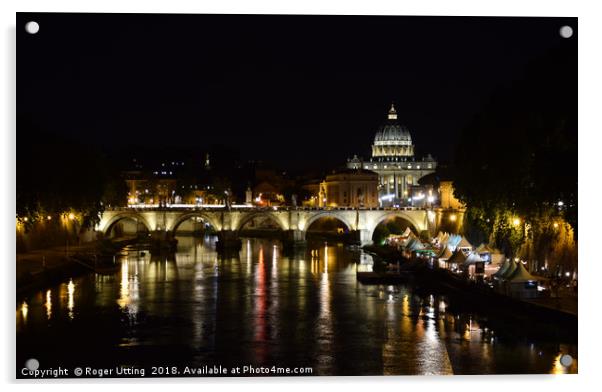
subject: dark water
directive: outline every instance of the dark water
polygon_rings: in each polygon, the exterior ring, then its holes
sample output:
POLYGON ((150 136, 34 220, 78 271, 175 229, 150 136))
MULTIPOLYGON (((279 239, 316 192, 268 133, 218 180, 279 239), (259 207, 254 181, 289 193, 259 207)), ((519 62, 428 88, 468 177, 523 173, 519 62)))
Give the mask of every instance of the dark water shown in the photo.
POLYGON ((41 368, 106 367, 124 366, 145 367, 147 377, 153 367, 217 366, 310 367, 313 375, 497 374, 502 373, 556 373, 577 372, 577 361, 568 369, 559 364, 560 353, 569 353, 577 359, 576 344, 566 344, 566 339, 534 339, 520 333, 520 325, 496 330, 491 325, 500 325, 468 310, 456 311, 452 300, 444 296, 416 292, 405 286, 365 286, 355 281, 356 268, 370 269, 370 256, 346 249, 340 244, 310 246, 307 252, 293 257, 284 257, 278 241, 245 239, 239 257, 223 259, 216 254, 211 238, 180 237, 176 257, 158 259, 133 252, 122 260, 121 271, 112 276, 89 275, 72 278, 59 285, 19 300, 16 311, 17 347, 17 375, 27 358, 38 358, 41 368))

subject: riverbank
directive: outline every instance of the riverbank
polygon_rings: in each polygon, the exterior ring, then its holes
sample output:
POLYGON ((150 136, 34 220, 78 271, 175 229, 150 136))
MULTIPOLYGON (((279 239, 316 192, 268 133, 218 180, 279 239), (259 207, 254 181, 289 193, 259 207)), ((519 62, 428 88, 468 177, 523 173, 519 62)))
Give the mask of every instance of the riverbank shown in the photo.
POLYGON ((33 290, 46 287, 61 281, 67 277, 80 275, 89 271, 94 268, 94 262, 81 255, 103 252, 115 253, 124 246, 134 241, 136 237, 125 237, 108 241, 95 241, 73 246, 54 247, 16 254, 16 286, 17 296, 23 295, 33 290))
POLYGON ((485 314, 493 314, 520 320, 531 323, 536 319, 538 323, 553 322, 576 331, 577 327, 577 298, 553 298, 519 299, 500 294, 487 285, 466 280, 445 269, 429 268, 424 261, 416 260, 410 260, 402 256, 400 252, 382 247, 369 246, 364 249, 380 258, 375 260, 375 272, 357 272, 357 278, 360 283, 389 285, 396 284, 411 284, 419 291, 438 292, 445 295, 452 296, 456 299, 455 303, 477 309, 485 314), (399 267, 389 271, 386 266, 390 263, 395 264, 399 263, 399 267))

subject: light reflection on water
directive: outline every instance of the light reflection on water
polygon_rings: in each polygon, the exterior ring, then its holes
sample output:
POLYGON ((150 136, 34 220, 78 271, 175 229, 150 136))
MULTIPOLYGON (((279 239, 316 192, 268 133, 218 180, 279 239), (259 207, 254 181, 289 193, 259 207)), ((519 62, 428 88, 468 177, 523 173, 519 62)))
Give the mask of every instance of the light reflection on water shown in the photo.
POLYGON ((568 370, 559 364, 559 352, 569 352, 576 358, 576 347, 554 344, 497 340, 497 334, 470 314, 451 314, 449 299, 439 295, 417 294, 405 286, 363 286, 356 281, 355 270, 371 270, 371 256, 352 252, 337 244, 318 244, 295 256, 285 255, 277 241, 245 239, 239 257, 222 258, 214 251, 214 238, 180 237, 176 256, 159 256, 133 251, 122 260, 120 271, 111 276, 91 275, 75 278, 22 300, 17 307, 18 354, 24 358, 37 357, 65 365, 55 353, 94 363, 111 364, 118 358, 126 364, 175 362, 195 365, 213 363, 236 366, 243 364, 291 366, 313 366, 315 374, 351 375, 356 374, 545 373, 576 372, 576 361, 568 370))
POLYGON ((52 315, 52 295, 51 290, 47 290, 46 293, 46 300, 45 304, 46 310, 46 314, 49 321, 52 315))
POLYGON ((73 320, 74 316, 74 311, 75 303, 74 299, 75 289, 75 284, 74 284, 72 279, 70 279, 68 285, 67 283, 68 302, 67 307, 69 312, 68 313, 70 319, 73 320))

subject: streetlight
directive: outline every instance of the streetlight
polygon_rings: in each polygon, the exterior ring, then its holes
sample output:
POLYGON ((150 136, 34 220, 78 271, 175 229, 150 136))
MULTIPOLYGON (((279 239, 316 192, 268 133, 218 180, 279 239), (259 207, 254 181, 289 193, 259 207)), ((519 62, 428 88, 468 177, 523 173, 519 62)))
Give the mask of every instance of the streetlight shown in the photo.
POLYGON ((521 221, 520 218, 516 217, 517 218, 514 218, 512 222, 514 226, 516 226, 520 225, 521 221))

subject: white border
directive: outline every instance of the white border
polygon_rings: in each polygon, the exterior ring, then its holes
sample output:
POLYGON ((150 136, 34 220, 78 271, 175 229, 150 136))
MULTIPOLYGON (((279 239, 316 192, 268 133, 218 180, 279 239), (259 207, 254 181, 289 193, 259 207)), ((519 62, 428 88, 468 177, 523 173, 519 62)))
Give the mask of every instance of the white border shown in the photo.
MULTIPOLYGON (((0 99, 0 117, 3 128, 0 137, 3 192, 0 225, 3 256, 2 287, 4 292, 1 327, 4 351, 0 357, 0 381, 6 383, 11 381, 14 374, 14 293, 6 288, 14 288, 14 268, 9 265, 14 260, 15 158, 15 11, 163 13, 273 13, 329 14, 465 15, 484 16, 575 16, 579 17, 579 170, 579 249, 580 293, 579 376, 532 376, 422 377, 336 377, 309 379, 206 379, 184 380, 198 384, 195 389, 222 387, 249 390, 305 390, 322 386, 331 389, 338 386, 348 389, 365 390, 372 387, 387 390, 404 388, 454 390, 467 390, 506 391, 510 388, 557 390, 593 389, 601 383, 595 378, 602 351, 600 343, 600 292, 596 290, 602 277, 599 241, 600 222, 597 207, 602 196, 598 161, 600 154, 602 127, 601 80, 602 66, 600 6, 594 1, 531 1, 521 0, 491 1, 445 0, 435 1, 336 1, 316 0, 294 1, 209 1, 149 0, 145 1, 105 0, 84 2, 74 0, 0 2, 3 33, 0 67, 4 86, 0 99)), ((74 381, 45 383, 43 388, 52 390, 81 389, 74 381)), ((86 389, 102 390, 120 382, 105 380, 85 385, 86 389)), ((146 380, 142 388, 163 389, 166 380, 146 380)), ((185 381, 168 380, 172 384, 181 384, 185 381)), ((125 383, 131 388, 136 380, 125 383)))

